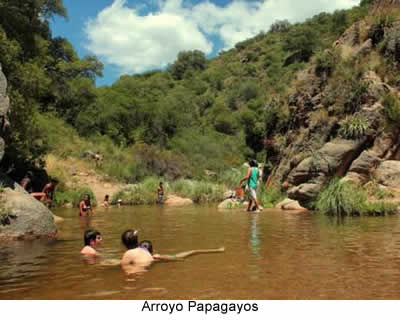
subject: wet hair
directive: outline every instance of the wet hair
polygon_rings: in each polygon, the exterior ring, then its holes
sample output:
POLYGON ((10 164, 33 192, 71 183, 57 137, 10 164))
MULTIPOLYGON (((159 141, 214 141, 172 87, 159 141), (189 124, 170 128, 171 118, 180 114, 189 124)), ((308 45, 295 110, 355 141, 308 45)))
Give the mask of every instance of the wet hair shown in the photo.
POLYGON ((137 230, 129 229, 130 230, 126 230, 121 236, 122 243, 124 244, 127 249, 134 249, 138 247, 138 232, 137 230))
POLYGON ((144 240, 140 242, 140 247, 143 247, 141 248, 147 249, 150 254, 153 254, 153 249, 152 242, 148 240, 144 240))
POLYGON ((104 201, 108 201, 109 199, 109 195, 105 195, 104 201))
POLYGON ((161 185, 163 185, 163 182, 158 183, 161 185))
POLYGON ((90 229, 86 231, 85 230, 84 237, 84 245, 86 246, 90 245, 90 242, 96 240, 96 237, 101 235, 101 233, 99 231, 90 229))
POLYGON ((60 182, 56 179, 52 179, 51 178, 50 183, 57 184, 60 182))
POLYGON ((252 159, 248 161, 250 162, 249 163, 250 167, 258 167, 258 164, 256 160, 252 159))
POLYGON ((86 202, 84 203, 88 206, 91 206, 91 199, 90 194, 86 193, 88 194, 84 194, 82 200, 86 202), (86 195, 87 197, 88 195, 88 200, 84 200, 86 195))

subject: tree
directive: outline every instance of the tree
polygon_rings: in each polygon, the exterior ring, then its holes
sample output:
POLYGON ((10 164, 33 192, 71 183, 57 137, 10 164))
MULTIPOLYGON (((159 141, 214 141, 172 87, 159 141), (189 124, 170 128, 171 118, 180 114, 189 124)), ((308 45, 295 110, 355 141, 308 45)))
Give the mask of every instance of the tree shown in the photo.
POLYGON ((296 54, 297 60, 302 61, 308 61, 312 55, 318 43, 318 33, 311 26, 305 25, 299 25, 289 31, 286 38, 283 46, 284 50, 290 51, 296 54))
POLYGON ((184 78, 185 74, 189 71, 203 71, 206 66, 206 61, 205 54, 197 49, 193 51, 183 51, 179 53, 176 61, 169 67, 169 71, 176 80, 180 80, 184 78))

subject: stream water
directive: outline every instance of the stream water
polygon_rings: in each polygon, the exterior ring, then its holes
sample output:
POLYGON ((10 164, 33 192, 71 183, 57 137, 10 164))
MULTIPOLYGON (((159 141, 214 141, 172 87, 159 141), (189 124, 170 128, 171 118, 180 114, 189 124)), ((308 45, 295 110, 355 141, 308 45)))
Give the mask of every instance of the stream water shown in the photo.
POLYGON ((400 299, 400 217, 334 219, 319 215, 289 213, 275 210, 265 210, 259 214, 248 214, 242 210, 219 211, 213 206, 193 206, 184 208, 140 207, 128 207, 105 210, 98 209, 96 214, 90 221, 80 220, 75 209, 61 209, 54 212, 66 220, 59 224, 59 239, 55 241, 14 242, 0 244, 0 299, 400 299), (101 261, 120 258, 124 252, 119 235, 129 227, 140 230, 140 240, 152 240, 155 253, 170 254, 193 249, 203 249, 225 247, 226 252, 191 256, 182 261, 154 264, 147 273, 134 277, 127 277, 118 266, 104 266, 101 261), (92 264, 81 257, 80 251, 83 246, 83 232, 89 226, 98 230, 103 234, 102 258, 92 264))

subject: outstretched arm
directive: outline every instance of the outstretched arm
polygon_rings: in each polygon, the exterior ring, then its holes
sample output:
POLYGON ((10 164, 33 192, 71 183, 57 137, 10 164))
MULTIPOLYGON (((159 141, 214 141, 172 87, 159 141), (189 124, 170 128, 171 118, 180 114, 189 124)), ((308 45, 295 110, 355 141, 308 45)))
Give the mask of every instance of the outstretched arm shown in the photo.
POLYGON ((154 254, 153 257, 156 261, 173 261, 186 258, 187 257, 198 254, 211 253, 215 253, 224 252, 226 248, 223 247, 216 249, 203 249, 187 251, 175 254, 170 255, 166 255, 154 254))

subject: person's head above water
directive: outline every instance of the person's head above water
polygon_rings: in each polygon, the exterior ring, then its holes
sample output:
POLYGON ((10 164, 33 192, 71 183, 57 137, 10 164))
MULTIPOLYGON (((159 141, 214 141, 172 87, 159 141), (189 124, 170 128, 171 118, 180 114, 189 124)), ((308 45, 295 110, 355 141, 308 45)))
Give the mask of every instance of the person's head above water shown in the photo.
POLYGON ((86 246, 90 246, 94 244, 96 244, 102 240, 100 231, 90 229, 84 232, 84 245, 86 246), (95 242, 92 242, 93 241, 95 242))
POLYGON ((137 230, 129 229, 124 232, 121 237, 122 242, 128 250, 129 249, 134 249, 138 247, 138 232, 137 230))
POLYGON ((252 159, 248 162, 250 166, 251 167, 258 167, 258 164, 256 160, 252 159))
POLYGON ((140 242, 140 247, 146 249, 151 254, 153 254, 153 249, 152 242, 148 240, 144 240, 140 242))
POLYGON ((109 201, 109 195, 107 195, 109 194, 105 195, 104 201, 109 201))

